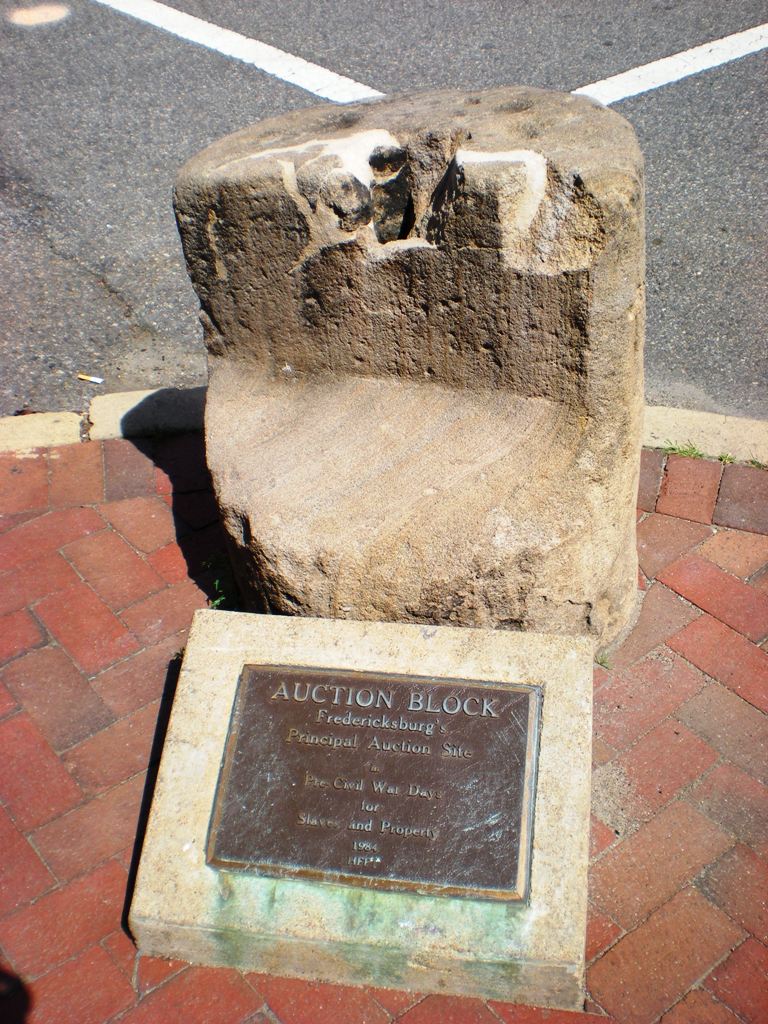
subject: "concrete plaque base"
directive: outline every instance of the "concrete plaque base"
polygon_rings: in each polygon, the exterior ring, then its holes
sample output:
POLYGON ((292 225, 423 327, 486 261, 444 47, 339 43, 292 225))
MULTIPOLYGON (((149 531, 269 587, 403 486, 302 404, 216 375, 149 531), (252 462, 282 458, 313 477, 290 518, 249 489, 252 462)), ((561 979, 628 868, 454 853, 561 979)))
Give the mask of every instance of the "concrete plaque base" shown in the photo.
POLYGON ((175 698, 144 845, 129 920, 142 954, 339 983, 472 995, 563 1008, 581 1008, 583 997, 590 789, 592 643, 582 639, 471 629, 250 615, 205 610, 196 613, 175 698), (287 877, 270 877, 207 862, 210 824, 242 666, 259 664, 410 676, 538 688, 541 694, 541 716, 528 899, 522 902, 429 895, 287 877))

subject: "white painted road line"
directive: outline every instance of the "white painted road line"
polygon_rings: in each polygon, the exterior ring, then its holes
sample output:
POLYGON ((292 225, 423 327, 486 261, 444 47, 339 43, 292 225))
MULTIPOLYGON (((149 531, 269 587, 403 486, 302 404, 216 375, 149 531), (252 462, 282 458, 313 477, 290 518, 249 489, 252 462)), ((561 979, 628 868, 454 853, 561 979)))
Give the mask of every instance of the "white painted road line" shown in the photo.
POLYGON ((267 73, 321 97, 339 103, 345 103, 379 97, 383 94, 364 85, 269 45, 215 25, 152 0, 94 0, 98 3, 164 30, 176 36, 254 66, 267 73))
POLYGON ((768 47, 768 24, 763 24, 641 66, 597 82, 575 89, 574 93, 588 96, 608 105, 680 80, 687 77, 759 51, 768 47))
MULTIPOLYGON (((164 30, 178 37, 239 60, 323 98, 342 103, 382 97, 383 93, 291 54, 152 0, 93 0, 98 3, 164 30)), ((768 47, 768 24, 763 24, 641 66, 574 90, 574 94, 589 96, 607 105, 638 95, 759 51, 768 47)))

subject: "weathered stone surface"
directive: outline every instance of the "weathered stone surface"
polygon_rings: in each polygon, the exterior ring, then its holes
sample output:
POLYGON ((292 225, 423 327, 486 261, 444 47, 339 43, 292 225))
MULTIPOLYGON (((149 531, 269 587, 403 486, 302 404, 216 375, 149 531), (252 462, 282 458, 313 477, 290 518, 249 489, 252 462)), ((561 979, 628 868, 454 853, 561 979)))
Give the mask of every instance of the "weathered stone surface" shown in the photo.
POLYGON ((206 418, 208 457, 244 591, 253 607, 295 614, 440 623, 586 634, 605 644, 626 624, 637 594, 634 519, 642 409, 643 273, 642 161, 632 129, 620 116, 582 97, 512 87, 478 94, 432 93, 347 107, 321 106, 256 125, 221 141, 190 161, 179 176, 175 202, 189 271, 200 299, 211 373, 206 418))

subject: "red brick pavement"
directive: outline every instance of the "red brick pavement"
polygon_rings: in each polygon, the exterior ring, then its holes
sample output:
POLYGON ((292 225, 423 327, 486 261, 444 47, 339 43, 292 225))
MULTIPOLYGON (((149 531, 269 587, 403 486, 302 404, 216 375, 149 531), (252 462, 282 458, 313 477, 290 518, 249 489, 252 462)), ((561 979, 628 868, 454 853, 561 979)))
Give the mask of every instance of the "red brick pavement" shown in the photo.
POLYGON ((438 1024, 593 1024, 611 1019, 628 1024, 764 1024, 768 1019, 768 636, 768 472, 644 451, 640 489, 638 538, 644 606, 633 631, 595 674, 594 788, 591 855, 587 1013, 567 1013, 471 999, 325 985, 140 957, 121 923, 139 818, 192 612, 221 594, 227 566, 198 434, 138 443, 116 440, 0 457, 0 873, 0 959, 12 982, 0 1005, 0 1018, 37 1024, 198 1021, 202 1024, 438 1024))

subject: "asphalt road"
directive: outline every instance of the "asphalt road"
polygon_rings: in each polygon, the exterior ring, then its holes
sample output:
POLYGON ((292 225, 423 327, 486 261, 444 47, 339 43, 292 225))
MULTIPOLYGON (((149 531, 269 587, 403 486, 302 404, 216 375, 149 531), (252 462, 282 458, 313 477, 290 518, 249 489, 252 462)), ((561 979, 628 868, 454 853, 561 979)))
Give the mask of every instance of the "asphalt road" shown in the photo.
MULTIPOLYGON (((320 102, 317 96, 87 0, 69 0, 66 19, 29 28, 10 23, 9 14, 37 4, 0 1, 0 133, 0 416, 25 408, 37 410, 80 409, 95 392, 202 383, 206 370, 194 295, 185 274, 170 202, 174 173, 187 157, 219 136, 267 116, 320 102), (75 378, 79 370, 106 378, 103 388, 83 384, 75 378)), ((636 126, 647 160, 648 218, 648 306, 646 398, 650 402, 768 419, 766 320, 766 207, 768 99, 765 86, 768 58, 763 51, 614 105, 636 126)), ((767 4, 753 0, 622 3, 551 0, 253 0, 169 0, 177 8, 295 54, 387 93, 443 86, 481 87, 512 83, 569 90, 768 20, 767 4)))

